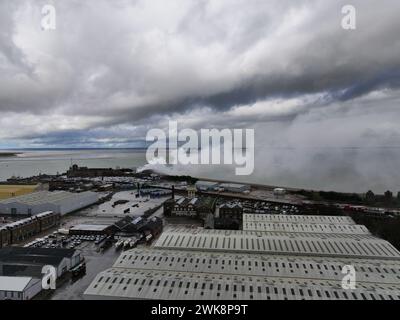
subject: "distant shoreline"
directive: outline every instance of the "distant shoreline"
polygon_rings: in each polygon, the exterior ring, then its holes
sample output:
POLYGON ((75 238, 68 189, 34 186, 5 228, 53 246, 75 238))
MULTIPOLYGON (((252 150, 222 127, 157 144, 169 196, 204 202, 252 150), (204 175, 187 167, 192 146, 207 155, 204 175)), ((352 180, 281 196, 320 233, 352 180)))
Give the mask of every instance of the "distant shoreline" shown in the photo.
POLYGON ((0 150, 0 157, 14 157, 20 154, 21 153, 11 152, 1 152, 0 150))

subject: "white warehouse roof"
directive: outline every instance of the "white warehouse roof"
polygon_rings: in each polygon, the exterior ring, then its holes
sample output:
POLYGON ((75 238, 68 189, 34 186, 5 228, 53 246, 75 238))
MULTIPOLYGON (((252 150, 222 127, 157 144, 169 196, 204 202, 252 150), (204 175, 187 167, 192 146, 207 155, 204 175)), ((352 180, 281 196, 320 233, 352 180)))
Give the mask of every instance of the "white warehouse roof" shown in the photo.
POLYGON ((96 193, 90 191, 79 193, 74 193, 63 191, 52 191, 54 192, 46 191, 40 191, 15 197, 7 199, 0 201, 0 204, 7 204, 20 203, 33 206, 35 205, 48 204, 48 203, 57 204, 67 200, 75 201, 80 198, 83 198, 89 195, 96 195, 96 193))
POLYGON ((306 279, 333 280, 340 281, 343 277, 342 270, 344 265, 353 265, 357 274, 357 282, 371 282, 391 284, 400 284, 400 261, 390 260, 382 260, 339 258, 328 258, 289 256, 254 254, 217 253, 209 252, 187 251, 147 249, 133 249, 122 253, 114 264, 113 268, 161 270, 165 271, 206 273, 273 277, 287 277, 299 279, 306 279))
POLYGON ((243 214, 243 222, 273 222, 280 223, 278 222, 285 223, 305 223, 328 224, 343 224, 350 225, 355 223, 350 217, 346 216, 331 216, 309 215, 288 215, 266 214, 243 214))
POLYGON ((201 229, 173 228, 163 232, 155 244, 156 248, 211 251, 261 253, 293 255, 332 256, 370 258, 395 259, 400 259, 400 253, 388 242, 367 234, 357 235, 335 234, 295 233, 236 231, 208 230, 201 229))
POLYGON ((243 222, 243 230, 246 231, 278 232, 306 233, 324 233, 328 234, 332 233, 337 234, 370 234, 369 230, 365 226, 361 225, 329 224, 303 223, 293 223, 261 222, 249 222, 245 221, 247 222, 243 222))
POLYGON ((7 214, 34 215, 47 211, 53 211, 54 213, 58 213, 62 215, 75 211, 90 205, 98 201, 98 194, 94 192, 73 193, 64 191, 56 191, 52 192, 46 191, 40 191, 0 201, 0 213, 7 214))
POLYGON ((91 298, 101 297, 112 298, 139 299, 184 300, 279 300, 287 299, 296 300, 314 299, 373 300, 400 300, 400 286, 369 283, 364 283, 353 290, 342 290, 340 281, 334 281, 302 279, 273 278, 263 277, 227 275, 161 271, 140 269, 111 268, 97 275, 84 294, 91 298))
POLYGON ((148 249, 137 248, 122 253, 112 267, 98 274, 86 291, 84 296, 91 298, 186 300, 347 300, 400 300, 400 253, 388 242, 371 235, 364 226, 356 225, 350 217, 316 216, 247 215, 243 228, 258 228, 262 231, 209 230, 200 228, 171 227, 163 232, 152 248, 148 249), (356 290, 346 290, 342 288, 343 266, 353 265, 356 273, 356 290))

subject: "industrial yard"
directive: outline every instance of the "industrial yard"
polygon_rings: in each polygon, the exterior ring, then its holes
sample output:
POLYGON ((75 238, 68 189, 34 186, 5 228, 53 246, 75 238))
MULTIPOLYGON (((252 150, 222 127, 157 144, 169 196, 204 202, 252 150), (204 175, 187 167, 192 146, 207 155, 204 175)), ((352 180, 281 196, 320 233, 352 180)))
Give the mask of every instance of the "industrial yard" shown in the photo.
POLYGON ((56 300, 107 299, 163 299, 170 300, 187 298, 199 300, 220 299, 371 299, 400 299, 396 294, 400 278, 395 275, 399 269, 400 252, 388 242, 375 236, 364 225, 359 225, 343 211, 335 216, 316 214, 312 206, 288 198, 285 189, 276 188, 264 194, 260 189, 233 183, 200 182, 195 185, 176 183, 162 179, 154 174, 142 175, 138 178, 112 176, 116 173, 108 169, 103 172, 111 176, 100 179, 91 176, 96 170, 74 168, 74 176, 57 182, 57 191, 35 190, 0 201, 0 249, 0 254, 6 257, 0 269, 0 277, 8 289, 12 277, 21 280, 20 294, 10 296, 10 291, 4 291, 7 299, 52 299, 56 300), (42 267, 51 261, 58 271, 56 290, 37 290, 36 294, 25 292, 22 284, 35 283, 42 267), (336 287, 344 264, 353 262, 355 258, 363 287, 350 295, 336 287), (76 175, 79 171, 85 175, 83 182, 76 175), (74 182, 80 187, 71 189, 74 182), (76 256, 74 263, 67 263, 76 256), (40 257, 32 260, 33 255, 40 257))

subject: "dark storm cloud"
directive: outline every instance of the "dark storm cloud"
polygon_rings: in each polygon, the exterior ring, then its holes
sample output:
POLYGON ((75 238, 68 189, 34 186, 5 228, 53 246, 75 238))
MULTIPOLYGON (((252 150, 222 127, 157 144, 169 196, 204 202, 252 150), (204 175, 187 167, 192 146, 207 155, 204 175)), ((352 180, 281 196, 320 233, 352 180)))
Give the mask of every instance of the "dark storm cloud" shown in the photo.
POLYGON ((20 70, 16 79, 11 79, 11 73, 3 73, 1 80, 4 84, 0 97, 0 108, 5 111, 45 113, 50 111, 65 114, 99 115, 104 117, 104 124, 108 125, 145 119, 153 115, 178 113, 204 106, 224 111, 233 107, 275 97, 287 98, 299 95, 324 92, 333 99, 352 99, 377 89, 398 88, 400 64, 397 31, 400 27, 400 23, 395 13, 400 6, 396 1, 384 1, 377 7, 374 1, 356 1, 359 25, 357 31, 345 32, 340 26, 342 1, 327 2, 322 5, 314 1, 276 1, 254 2, 234 1, 215 4, 209 1, 191 2, 174 1, 170 9, 154 1, 145 5, 138 1, 120 1, 115 4, 107 1, 99 1, 92 5, 75 1, 65 2, 55 1, 58 11, 58 29, 52 33, 44 32, 32 24, 40 19, 39 10, 32 1, 21 1, 19 5, 3 5, 5 32, 1 39, 2 51, 8 62, 21 66, 29 64, 34 68, 33 76, 20 70))
MULTIPOLYGON (((372 153, 367 165, 360 165, 361 156, 308 155, 309 148, 325 146, 333 147, 400 146, 399 112, 400 82, 400 18, 400 2, 395 0, 352 0, 357 10, 357 30, 346 31, 341 28, 342 8, 348 1, 287 0, 251 1, 240 0, 208 1, 170 0, 167 4, 160 0, 77 1, 10 0, 0 2, 0 146, 129 146, 144 138, 148 129, 155 127, 166 128, 168 119, 178 120, 181 127, 201 128, 213 126, 221 128, 256 127, 258 150, 273 150, 280 145, 296 151, 282 155, 282 171, 276 164, 280 152, 259 155, 260 159, 267 159, 265 166, 259 163, 259 178, 275 181, 280 177, 282 182, 294 180, 301 184, 321 185, 323 180, 317 181, 317 176, 336 181, 335 187, 340 188, 340 181, 346 181, 345 185, 357 188, 350 181, 366 182, 375 162, 385 163, 372 153), (57 12, 57 29, 53 32, 40 30, 41 6, 50 2, 55 5, 57 12), (299 159, 299 164, 287 169, 293 159, 299 159), (351 178, 339 179, 338 171, 351 178)), ((391 163, 397 159, 390 152, 391 163)))
POLYGON ((391 70, 393 69, 379 73, 371 78, 367 78, 356 82, 350 86, 345 88, 342 92, 334 94, 332 95, 336 98, 343 101, 355 98, 375 90, 390 89, 396 89, 400 88, 400 69, 391 70))

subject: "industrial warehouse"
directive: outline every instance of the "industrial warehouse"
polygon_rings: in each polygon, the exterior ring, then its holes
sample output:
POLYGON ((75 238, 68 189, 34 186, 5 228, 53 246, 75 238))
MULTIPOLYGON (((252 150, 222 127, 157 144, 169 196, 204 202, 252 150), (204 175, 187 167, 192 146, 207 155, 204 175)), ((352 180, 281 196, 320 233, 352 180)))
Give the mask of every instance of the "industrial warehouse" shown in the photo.
POLYGON ((4 299, 9 300, 29 300, 35 297, 43 290, 42 285, 42 271, 45 266, 50 266, 54 267, 56 271, 55 275, 57 279, 61 277, 84 261, 84 259, 79 251, 68 249, 54 249, 32 248, 11 247, 0 249, 0 300, 4 299))
POLYGON ((29 277, 10 277, 0 276, 0 300, 29 300, 34 297, 41 292, 42 288, 42 284, 40 279, 29 277))
POLYGON ((348 217, 311 216, 301 216, 301 222, 298 222, 298 216, 254 214, 243 214, 243 230, 246 231, 282 232, 303 233, 322 233, 345 234, 370 234, 369 230, 364 225, 357 225, 348 217))
POLYGON ((170 228, 164 231, 154 245, 154 249, 136 249, 124 252, 111 268, 98 274, 84 294, 87 299, 150 299, 173 300, 185 299, 198 300, 274 300, 289 299, 302 300, 306 299, 339 300, 400 300, 400 253, 389 243, 373 236, 362 226, 356 225, 350 217, 312 216, 278 216, 268 215, 267 221, 250 215, 244 220, 255 225, 268 223, 269 231, 233 231, 207 230, 200 228, 170 228), (341 287, 342 271, 345 265, 353 265, 357 273, 357 287, 353 290, 345 290, 341 287))
POLYGON ((5 276, 29 276, 38 278, 42 278, 42 268, 47 265, 50 265, 56 268, 57 273, 57 277, 60 277, 68 271, 82 262, 83 258, 81 254, 78 250, 57 248, 57 249, 9 247, 7 248, 0 249, 0 275, 5 276))
POLYGON ((303 215, 280 215, 258 214, 243 214, 243 222, 272 222, 274 223, 278 222, 285 223, 294 223, 323 224, 346 225, 352 225, 356 223, 349 217, 347 216, 316 216, 311 215, 307 216, 303 215))
POLYGON ((5 215, 13 215, 30 216, 47 211, 51 211, 64 215, 91 205, 98 201, 98 196, 96 193, 92 192, 73 193, 64 191, 56 191, 52 192, 46 191, 40 191, 7 199, 0 201, 0 214, 5 215))
POLYGON ((388 242, 367 234, 325 234, 307 233, 273 232, 232 231, 193 229, 178 227, 164 231, 154 246, 160 248, 186 250, 203 250, 219 252, 267 253, 321 256, 355 257, 370 258, 384 258, 400 257, 399 252, 388 242))

